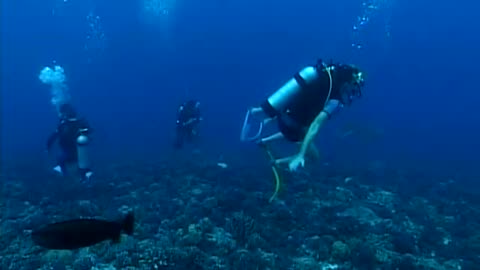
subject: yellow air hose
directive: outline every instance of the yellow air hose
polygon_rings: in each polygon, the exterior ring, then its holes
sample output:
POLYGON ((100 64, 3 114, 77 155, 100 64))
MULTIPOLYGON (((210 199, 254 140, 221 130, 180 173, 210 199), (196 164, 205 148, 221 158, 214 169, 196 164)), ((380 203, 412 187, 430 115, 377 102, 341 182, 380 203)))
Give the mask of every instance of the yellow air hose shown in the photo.
POLYGON ((265 147, 265 150, 272 164, 271 168, 275 178, 275 190, 271 197, 270 196, 269 203, 270 203, 276 198, 280 189, 281 181, 280 175, 279 174, 277 168, 274 163, 275 159, 273 155, 269 149, 267 148, 269 147, 265 147))

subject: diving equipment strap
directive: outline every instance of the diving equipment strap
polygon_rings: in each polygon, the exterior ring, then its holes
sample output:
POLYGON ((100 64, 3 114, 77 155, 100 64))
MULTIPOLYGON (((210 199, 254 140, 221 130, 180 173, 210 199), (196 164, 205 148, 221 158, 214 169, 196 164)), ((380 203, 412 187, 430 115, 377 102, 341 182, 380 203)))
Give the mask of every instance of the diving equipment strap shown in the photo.
POLYGON ((322 60, 318 60, 317 63, 316 67, 318 74, 319 72, 320 68, 324 68, 329 78, 329 91, 326 99, 324 104, 324 108, 326 106, 330 99, 331 94, 333 86, 333 81, 331 72, 334 68, 334 66, 327 66, 322 60))
POLYGON ((242 141, 253 141, 257 140, 260 136, 262 132, 263 128, 263 122, 260 123, 259 129, 257 133, 252 137, 248 137, 248 135, 250 131, 251 125, 250 127, 249 119, 251 112, 250 110, 247 110, 242 129, 240 139, 242 141))
POLYGON ((299 72, 297 72, 294 76, 294 78, 300 87, 303 89, 307 87, 307 83, 304 78, 301 77, 299 72))
POLYGON ((331 67, 326 67, 325 69, 329 77, 329 91, 327 97, 325 101, 324 107, 326 106, 330 99, 331 94, 333 85, 333 81, 331 73, 331 67))

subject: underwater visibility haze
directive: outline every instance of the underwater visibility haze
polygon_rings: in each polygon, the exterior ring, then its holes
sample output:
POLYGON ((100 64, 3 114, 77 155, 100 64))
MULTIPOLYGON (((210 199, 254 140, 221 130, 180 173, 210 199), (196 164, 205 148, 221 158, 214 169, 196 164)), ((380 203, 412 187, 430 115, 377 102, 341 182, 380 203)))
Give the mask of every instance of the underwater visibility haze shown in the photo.
POLYGON ((6 0, 1 2, 0 175, 0 269, 443 269, 480 269, 480 155, 480 133, 478 79, 480 24, 475 20, 480 4, 447 1, 355 0, 262 0, 137 0, 123 1, 101 0, 6 0))

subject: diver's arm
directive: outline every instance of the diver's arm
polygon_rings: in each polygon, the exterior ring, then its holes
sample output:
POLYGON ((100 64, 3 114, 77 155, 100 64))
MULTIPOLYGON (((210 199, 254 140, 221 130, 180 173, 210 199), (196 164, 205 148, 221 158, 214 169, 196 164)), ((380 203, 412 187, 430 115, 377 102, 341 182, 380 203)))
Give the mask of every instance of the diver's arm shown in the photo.
POLYGON ((195 122, 195 119, 191 119, 187 120, 187 121, 183 123, 183 126, 187 126, 195 122))
POLYGON ((312 142, 329 117, 328 113, 324 112, 326 111, 321 111, 317 116, 310 126, 304 139, 301 146, 299 154, 300 156, 304 157, 312 142))
POLYGON ((185 121, 184 126, 186 126, 199 123, 204 119, 200 117, 197 118, 195 118, 189 119, 186 123, 185 121))
POLYGON ((313 140, 316 136, 321 128, 330 117, 332 115, 337 111, 343 106, 339 100, 335 99, 330 99, 325 105, 323 109, 316 117, 310 126, 302 144, 299 155, 300 157, 304 157, 311 144, 313 140))
POLYGON ((79 133, 85 135, 90 134, 92 130, 88 122, 85 118, 81 118, 83 119, 79 119, 77 123, 77 128, 79 133))
POLYGON ((50 151, 53 146, 53 145, 58 138, 58 131, 55 131, 55 132, 51 134, 47 140, 47 151, 50 151))

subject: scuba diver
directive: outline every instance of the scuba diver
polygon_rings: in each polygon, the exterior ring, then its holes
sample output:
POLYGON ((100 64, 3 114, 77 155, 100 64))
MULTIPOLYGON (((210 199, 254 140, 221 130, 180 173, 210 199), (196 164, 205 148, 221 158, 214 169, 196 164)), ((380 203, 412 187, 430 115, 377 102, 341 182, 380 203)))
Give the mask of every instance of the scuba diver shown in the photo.
POLYGON ((203 120, 200 113, 200 102, 195 100, 190 100, 179 106, 177 114, 176 127, 176 132, 174 144, 175 149, 182 148, 185 142, 186 141, 191 142, 200 135, 198 129, 199 123, 203 120))
POLYGON ((50 152, 55 142, 58 142, 61 152, 57 159, 57 166, 53 169, 64 176, 68 175, 68 167, 73 164, 75 164, 81 177, 81 182, 88 182, 94 174, 90 168, 90 163, 88 155, 88 148, 90 128, 86 120, 77 118, 77 114, 70 104, 62 104, 59 109, 59 123, 55 132, 51 134, 47 141, 47 152, 50 152))
POLYGON ((361 89, 364 84, 364 77, 362 72, 356 67, 352 65, 327 63, 319 60, 315 66, 308 66, 298 72, 285 84, 263 102, 260 107, 251 108, 247 111, 241 135, 241 141, 253 141, 263 146, 272 141, 280 139, 285 139, 291 142, 301 144, 299 153, 292 156, 275 160, 274 165, 289 163, 289 169, 294 172, 300 166, 304 167, 305 155, 317 153, 313 140, 324 125, 338 110, 346 105, 350 105, 354 99, 361 96, 361 89), (267 137, 261 137, 263 127, 274 120, 278 121, 279 132, 267 137), (249 138, 250 126, 249 116, 253 117, 263 113, 263 119, 259 122, 260 127, 257 133, 249 138))

